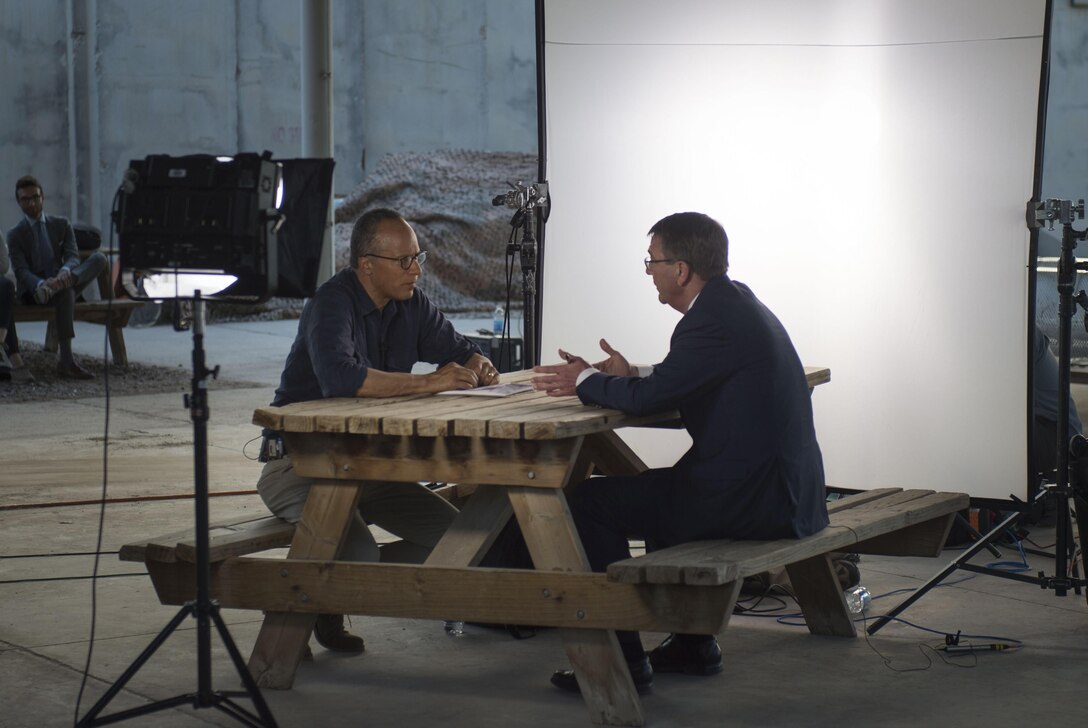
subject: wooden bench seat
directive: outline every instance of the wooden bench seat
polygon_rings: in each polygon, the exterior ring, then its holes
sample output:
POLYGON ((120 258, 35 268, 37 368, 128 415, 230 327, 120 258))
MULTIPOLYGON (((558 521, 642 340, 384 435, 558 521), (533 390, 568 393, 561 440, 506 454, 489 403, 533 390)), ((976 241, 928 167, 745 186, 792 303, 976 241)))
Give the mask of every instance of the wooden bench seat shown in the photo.
POLYGON ((772 541, 695 541, 614 563, 608 567, 608 580, 628 584, 710 586, 735 585, 732 590, 734 602, 744 577, 785 567, 810 631, 819 634, 857 636, 829 555, 834 552, 907 556, 939 556, 956 512, 968 506, 969 498, 964 494, 890 488, 870 491, 839 499, 829 504, 830 526, 807 538, 772 541))
MULTIPOLYGON (((853 637, 857 635, 829 554, 836 552, 929 557, 939 556, 955 513, 968 506, 968 495, 888 488, 851 495, 829 503, 830 526, 807 538, 772 541, 698 541, 613 563, 606 575, 477 568, 475 576, 439 567, 431 569, 409 565, 336 562, 336 569, 327 569, 328 562, 250 557, 246 555, 291 544, 296 527, 274 516, 212 526, 209 536, 209 552, 213 570, 213 594, 224 607, 268 609, 275 604, 284 611, 341 611, 345 613, 416 618, 462 618, 472 621, 523 623, 549 626, 717 633, 727 625, 745 576, 785 567, 811 633, 853 637), (425 599, 397 588, 423 579, 441 595, 425 599), (494 590, 501 582, 505 604, 493 604, 494 590), (299 601, 298 594, 327 591, 326 595, 299 601), (250 586, 255 580, 268 585, 263 595, 250 586), (565 594, 561 604, 540 594, 565 594), (292 576, 284 584, 276 577, 289 570, 292 576)), ((191 529, 127 545, 121 548, 120 559, 146 562, 162 603, 179 604, 193 597, 194 534, 191 529)))
MULTIPOLYGON (((117 366, 128 367, 127 351, 124 340, 123 331, 133 311, 143 303, 122 298, 109 303, 105 301, 87 302, 76 302, 74 309, 74 320, 106 326, 113 361, 117 366)), ((43 306, 19 304, 14 307, 14 322, 48 322, 44 349, 54 353, 57 349, 55 326, 55 309, 51 306, 43 306)))
MULTIPOLYGON (((123 330, 128 323, 133 311, 144 303, 125 298, 108 301, 112 283, 110 270, 108 266, 100 275, 97 281, 101 301, 77 301, 74 307, 74 320, 106 326, 113 361, 116 365, 127 368, 129 363, 123 334, 123 330)), ((44 344, 45 352, 56 352, 58 347, 55 320, 55 309, 49 305, 28 305, 17 302, 14 308, 14 322, 47 322, 46 338, 44 344)), ((83 258, 96 251, 81 251, 79 255, 83 258)), ((108 255, 110 251, 100 251, 108 255)))
MULTIPOLYGON (((623 630, 717 634, 728 624, 745 576, 780 567, 786 568, 809 630, 815 634, 856 637, 855 628, 829 554, 844 551, 888 555, 938 556, 956 512, 968 506, 967 495, 916 490, 884 489, 849 496, 830 503, 831 524, 821 532, 800 540, 695 542, 612 564, 607 574, 560 570, 525 570, 337 561, 311 557, 315 534, 270 516, 216 526, 209 533, 211 595, 221 607, 255 610, 310 619, 297 628, 308 638, 313 614, 336 613, 416 619, 455 619, 488 623, 531 624, 577 630, 623 630), (288 558, 272 558, 251 554, 291 543, 288 558)), ((182 604, 194 598, 196 584, 195 547, 191 530, 123 546, 120 558, 144 562, 162 604, 182 604)), ((263 650, 259 640, 248 663, 253 675, 263 687, 290 688, 298 662, 293 653, 281 655, 277 644, 263 650)), ((485 522, 478 516, 504 499, 490 497, 470 499, 464 512, 472 515, 462 525, 470 530, 485 522)), ((594 722, 640 725, 642 718, 628 719, 593 713, 594 722)), ((332 502, 338 506, 356 496, 346 487, 324 485, 346 500, 332 502)))
MULTIPOLYGON (((212 525, 209 530, 209 561, 214 564, 232 557, 255 553, 269 549, 289 546, 295 531, 294 525, 276 517, 270 516, 231 523, 212 525)), ((119 559, 125 561, 170 563, 181 562, 196 563, 196 546, 193 528, 122 546, 119 552, 119 559)))

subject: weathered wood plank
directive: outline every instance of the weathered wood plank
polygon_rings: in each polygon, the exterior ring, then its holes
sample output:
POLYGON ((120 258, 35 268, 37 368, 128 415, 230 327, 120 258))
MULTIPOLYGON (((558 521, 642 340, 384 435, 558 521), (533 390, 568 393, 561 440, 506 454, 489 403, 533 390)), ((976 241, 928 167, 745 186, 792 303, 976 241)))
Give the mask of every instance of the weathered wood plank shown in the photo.
POLYGON ((476 566, 484 556, 512 515, 512 508, 504 488, 492 485, 479 486, 427 558, 426 564, 432 566, 476 566))
POLYGON ((347 435, 334 433, 286 433, 287 446, 295 469, 301 475, 323 479, 353 479, 413 481, 462 482, 504 485, 530 484, 539 488, 562 487, 573 452, 580 444, 578 439, 535 442, 454 437, 434 438, 347 435))
MULTIPOLYGON (((594 723, 643 726, 641 707, 631 676, 613 631, 590 631, 565 629, 562 633, 564 648, 578 679, 580 689, 594 723)), ((536 569, 543 571, 589 572, 589 564, 573 524, 563 491, 519 487, 509 489, 509 496, 536 569)))
MULTIPOLYGON (((225 608, 264 610, 295 614, 340 613, 420 619, 459 619, 489 623, 533 624, 579 630, 618 629, 709 634, 718 633, 731 611, 730 590, 736 586, 706 587, 618 584, 599 573, 476 568, 253 557, 235 557, 212 566, 211 594, 225 608)), ((177 562, 148 564, 160 599, 165 604, 182 604, 195 597, 195 565, 177 562)))
POLYGON ((822 554, 785 566, 807 626, 811 633, 829 636, 856 637, 856 630, 845 602, 844 594, 828 554, 822 554))
MULTIPOLYGON (((295 529, 295 525, 275 517, 269 517, 261 519, 209 529, 209 561, 213 563, 232 557, 285 546, 291 543, 295 529)), ((189 538, 177 542, 176 553, 178 559, 192 563, 196 562, 196 547, 195 538, 189 538)))
MULTIPOLYGON (((360 487, 323 483, 319 481, 312 486, 288 554, 291 559, 310 559, 322 561, 336 558, 345 539, 359 499, 360 487)), ((278 689, 290 689, 314 624, 315 615, 306 613, 292 613, 287 610, 281 612, 267 611, 247 666, 258 685, 278 689)))
POLYGON ((886 497, 891 494, 901 492, 902 488, 883 488, 852 494, 848 496, 830 501, 827 505, 827 509, 830 514, 839 511, 860 506, 875 500, 886 497))
POLYGON ((607 476, 634 475, 645 471, 648 467, 635 452, 613 431, 594 434, 586 437, 585 447, 588 452, 590 460, 607 476))
POLYGON ((775 541, 704 541, 685 544, 609 565, 609 578, 630 583, 702 584, 724 584, 740 578, 814 557, 831 551, 852 550, 860 543, 884 553, 937 554, 947 535, 947 521, 950 515, 966 506, 969 498, 964 494, 892 490, 880 497, 863 499, 853 508, 840 508, 831 512, 831 524, 820 532, 803 539, 786 539, 775 541))
POLYGON ((831 372, 829 368, 825 367, 813 367, 805 366, 804 369, 807 383, 810 389, 822 384, 827 383, 831 381, 831 372))
POLYGON ((852 553, 899 556, 937 557, 942 551, 956 514, 951 513, 946 516, 932 519, 889 533, 866 539, 851 547, 852 553))
MULTIPOLYGON (((283 432, 345 432, 360 434, 417 435, 431 437, 454 435, 512 438, 550 439, 577 436, 610 430, 615 427, 648 424, 675 418, 675 413, 664 413, 650 417, 632 418, 616 411, 584 406, 576 397, 552 398, 537 392, 530 392, 498 400, 451 396, 439 397, 423 394, 377 399, 352 398, 330 399, 296 403, 282 407, 265 407, 255 410, 253 424, 283 432), (459 407, 464 414, 458 430, 456 411, 459 407), (524 408, 523 402, 533 401, 539 406, 524 408), (493 410, 493 416, 485 415, 487 409, 493 410)), ((810 387, 830 381, 830 372, 827 368, 808 367, 805 372, 810 387)), ((502 376, 504 382, 528 381, 534 374, 528 370, 502 376)))
MULTIPOLYGON (((190 544, 193 551, 195 551, 194 527, 150 538, 144 541, 123 545, 119 552, 119 560, 141 562, 152 560, 171 562, 178 560, 178 547, 182 544, 190 544)), ((253 516, 245 519, 232 521, 221 520, 209 526, 210 545, 214 545, 216 536, 233 533, 265 521, 283 521, 267 516, 253 516)))

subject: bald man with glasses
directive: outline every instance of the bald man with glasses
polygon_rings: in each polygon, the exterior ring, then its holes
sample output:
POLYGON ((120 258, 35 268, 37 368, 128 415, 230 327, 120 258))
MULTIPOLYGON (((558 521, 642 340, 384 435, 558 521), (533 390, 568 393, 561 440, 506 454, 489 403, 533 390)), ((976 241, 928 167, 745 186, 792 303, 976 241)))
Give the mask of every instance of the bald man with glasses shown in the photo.
MULTIPOLYGON (((305 306, 272 406, 280 406, 297 402, 336 397, 384 397, 478 387, 499 383, 499 372, 474 344, 456 332, 448 320, 416 286, 427 254, 420 250, 414 230, 396 211, 383 208, 368 211, 354 224, 350 246, 351 265, 324 283, 305 306), (435 371, 424 374, 411 373, 417 361, 439 365, 435 371)), ((371 483, 364 490, 339 559, 359 561, 392 561, 421 563, 452 522, 457 509, 419 483, 371 483), (375 524, 403 539, 379 550, 367 524, 375 524)), ((256 489, 272 513, 294 524, 299 521, 312 481, 296 475, 279 433, 265 431, 260 458, 265 464, 256 489)), ((326 649, 355 653, 364 651, 363 640, 345 631, 342 615, 318 615, 314 636, 326 649)))

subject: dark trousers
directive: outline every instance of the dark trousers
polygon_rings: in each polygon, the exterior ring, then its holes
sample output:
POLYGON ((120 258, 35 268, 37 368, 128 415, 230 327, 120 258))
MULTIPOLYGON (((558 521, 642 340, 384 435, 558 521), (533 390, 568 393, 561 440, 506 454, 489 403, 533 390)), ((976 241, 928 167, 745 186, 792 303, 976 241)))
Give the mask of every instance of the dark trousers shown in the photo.
MULTIPOLYGON (((792 528, 783 518, 745 503, 745 495, 758 497, 758 488, 746 488, 741 492, 731 494, 720 484, 696 483, 681 478, 675 469, 650 469, 636 476, 592 478, 579 484, 568 493, 569 506, 592 571, 604 572, 609 564, 630 557, 628 538, 646 541, 648 551, 696 540, 723 538, 771 539, 791 536, 792 528)), ((637 632, 616 631, 626 659, 631 660, 641 657, 643 649, 637 632)))
POLYGON ((16 294, 15 284, 5 276, 0 275, 0 328, 5 328, 7 332, 4 344, 8 354, 15 354, 19 352, 19 344, 13 317, 16 294))
MULTIPOLYGON (((94 252, 71 271, 75 281, 72 287, 56 292, 46 305, 53 306, 56 312, 57 335, 59 339, 70 339, 74 337, 74 307, 76 297, 107 268, 108 262, 105 256, 100 252, 94 252)), ((23 294, 23 302, 32 305, 37 305, 33 297, 33 292, 23 294)))

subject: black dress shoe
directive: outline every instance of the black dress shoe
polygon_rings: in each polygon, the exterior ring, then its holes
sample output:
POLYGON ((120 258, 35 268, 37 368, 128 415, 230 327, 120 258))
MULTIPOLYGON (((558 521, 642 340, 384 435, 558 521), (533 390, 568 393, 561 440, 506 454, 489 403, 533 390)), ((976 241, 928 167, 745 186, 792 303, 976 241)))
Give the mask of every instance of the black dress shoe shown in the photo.
POLYGON ((58 377, 78 380, 90 380, 95 378, 94 374, 84 368, 77 362, 73 360, 67 363, 58 363, 57 370, 58 377))
POLYGON ((699 638, 688 635, 674 635, 670 636, 649 654, 649 659, 654 671, 690 674, 695 675, 712 675, 722 671, 722 659, 720 647, 713 637, 699 638))
POLYGON ((319 614, 315 623, 314 635, 318 643, 325 648, 332 651, 355 654, 362 653, 365 649, 363 638, 350 634, 345 630, 343 615, 319 614))
MULTIPOLYGON (((651 691, 653 682, 653 669, 647 656, 642 657, 627 663, 635 687, 639 695, 647 694, 651 691)), ((551 677, 551 683, 563 690, 570 692, 580 692, 580 688, 573 670, 556 670, 551 677)))

